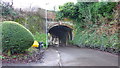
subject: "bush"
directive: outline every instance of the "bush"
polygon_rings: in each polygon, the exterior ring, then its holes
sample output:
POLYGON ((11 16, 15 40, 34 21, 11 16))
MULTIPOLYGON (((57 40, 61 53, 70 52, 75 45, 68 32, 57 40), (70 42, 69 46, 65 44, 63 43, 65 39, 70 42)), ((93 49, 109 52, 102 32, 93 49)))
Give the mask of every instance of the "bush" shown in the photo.
POLYGON ((0 26, 1 28, 2 26, 2 48, 3 54, 9 53, 14 54, 15 53, 19 53, 23 52, 27 49, 31 47, 34 41, 34 39, 32 33, 27 29, 23 26, 15 22, 11 21, 5 21, 1 23, 0 26))
POLYGON ((99 47, 112 48, 116 49, 120 49, 118 38, 118 34, 116 33, 109 36, 110 35, 107 35, 103 34, 99 35, 95 32, 88 32, 88 30, 84 30, 84 31, 77 33, 74 38, 73 43, 75 45, 82 46, 89 45, 87 46, 99 47))
POLYGON ((46 43, 46 35, 47 34, 43 33, 36 32, 34 36, 35 40, 39 42, 42 42, 46 43))

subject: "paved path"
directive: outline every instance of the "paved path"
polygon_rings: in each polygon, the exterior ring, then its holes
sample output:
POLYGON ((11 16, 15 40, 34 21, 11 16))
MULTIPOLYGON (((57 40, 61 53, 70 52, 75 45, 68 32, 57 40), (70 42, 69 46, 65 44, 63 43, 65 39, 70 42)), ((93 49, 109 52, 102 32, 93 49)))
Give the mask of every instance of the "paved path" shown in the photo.
POLYGON ((110 54, 110 53, 103 52, 95 50, 89 49, 85 49, 74 47, 66 47, 62 48, 58 48, 58 50, 60 53, 61 58, 61 62, 62 66, 118 66, 118 56, 110 54))
POLYGON ((40 63, 24 64, 6 64, 9 66, 118 66, 118 56, 110 54, 110 53, 103 52, 95 50, 89 49, 80 48, 74 47, 61 47, 57 48, 54 47, 50 48, 45 52, 44 61, 43 59, 44 63, 40 63))

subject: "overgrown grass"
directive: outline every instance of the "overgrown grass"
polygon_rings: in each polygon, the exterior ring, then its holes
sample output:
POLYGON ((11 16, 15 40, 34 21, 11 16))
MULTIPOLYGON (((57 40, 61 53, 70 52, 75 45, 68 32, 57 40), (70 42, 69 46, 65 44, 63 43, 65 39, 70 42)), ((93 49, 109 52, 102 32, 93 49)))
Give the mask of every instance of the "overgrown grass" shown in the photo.
POLYGON ((76 34, 73 41, 72 40, 72 44, 74 44, 80 46, 86 46, 84 45, 92 46, 96 47, 96 46, 110 48, 120 49, 119 43, 118 40, 118 34, 116 33, 110 36, 108 36, 104 34, 100 35, 96 34, 96 32, 91 32, 91 33, 86 30, 87 31, 83 31, 76 34))

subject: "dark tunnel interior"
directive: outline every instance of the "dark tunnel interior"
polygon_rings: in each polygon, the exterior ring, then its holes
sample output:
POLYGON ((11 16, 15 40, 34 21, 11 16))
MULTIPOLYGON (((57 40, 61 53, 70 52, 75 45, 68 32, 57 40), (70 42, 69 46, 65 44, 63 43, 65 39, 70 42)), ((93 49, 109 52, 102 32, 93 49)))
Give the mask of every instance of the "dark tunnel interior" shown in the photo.
POLYGON ((72 28, 71 28, 67 26, 61 25, 57 25, 59 26, 55 26, 48 30, 48 34, 49 32, 52 37, 52 39, 58 38, 59 40, 59 44, 62 44, 67 45, 68 40, 72 40, 72 28))

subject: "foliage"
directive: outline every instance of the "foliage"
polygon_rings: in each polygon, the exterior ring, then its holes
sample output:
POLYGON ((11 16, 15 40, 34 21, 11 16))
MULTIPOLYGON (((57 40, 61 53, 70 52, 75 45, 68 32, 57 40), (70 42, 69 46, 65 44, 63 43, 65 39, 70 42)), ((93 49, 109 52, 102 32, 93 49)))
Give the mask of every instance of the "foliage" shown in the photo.
POLYGON ((88 32, 88 30, 83 30, 85 31, 79 32, 79 33, 75 35, 75 37, 73 41, 73 43, 77 45, 81 46, 85 45, 84 46, 86 45, 91 46, 96 46, 94 47, 98 46, 102 47, 100 46, 112 48, 119 49, 118 40, 118 34, 114 34, 110 36, 104 35, 99 35, 95 33, 97 32, 88 32))
POLYGON ((114 48, 119 49, 120 47, 119 48, 118 38, 118 34, 119 33, 115 32, 111 34, 109 34, 110 32, 109 30, 112 28, 113 30, 117 28, 118 27, 108 27, 111 26, 110 23, 110 22, 114 22, 115 8, 116 7, 118 3, 116 2, 77 2, 76 4, 69 2, 65 4, 58 9, 60 9, 57 13, 57 19, 61 20, 62 19, 67 18, 73 20, 75 26, 75 30, 74 31, 75 35, 74 40, 70 41, 70 43, 80 46, 88 46, 101 47, 114 48), (98 30, 102 32, 99 34, 98 30), (107 29, 106 30, 106 31, 103 30, 107 29), (105 27, 103 28, 100 27, 105 27))
POLYGON ((42 33, 41 35, 39 32, 36 32, 34 36, 35 40, 39 42, 43 42, 46 43, 46 34, 42 33))
POLYGON ((62 7, 61 5, 59 9, 60 9, 58 12, 57 17, 59 20, 65 18, 71 19, 75 22, 77 22, 73 24, 80 24, 83 29, 85 26, 91 27, 93 25, 91 25, 93 23, 98 23, 98 22, 102 16, 103 17, 112 18, 111 12, 112 13, 113 12, 113 8, 115 7, 117 3, 115 2, 79 2, 75 4, 70 2, 67 3, 65 3, 62 7), (91 24, 90 24, 90 22, 93 22, 91 24))
POLYGON ((71 2, 68 2, 68 3, 64 4, 64 6, 61 6, 59 7, 60 12, 58 12, 60 14, 61 17, 66 17, 67 18, 73 19, 76 18, 78 16, 77 10, 78 11, 78 8, 74 6, 74 3, 71 2), (61 13, 60 13, 61 12, 61 13))
POLYGON ((21 10, 17 9, 14 9, 13 6, 13 2, 0 2, 0 8, 2 11, 0 13, 0 20, 5 21, 9 21, 7 20, 18 22, 20 24, 21 24, 28 29, 34 34, 37 32, 43 33, 45 28, 45 26, 43 18, 41 16, 42 13, 39 12, 39 9, 36 9, 38 10, 34 12, 32 11, 24 11, 20 9, 21 10))
POLYGON ((3 10, 0 12, 0 16, 1 16, 7 19, 13 19, 19 14, 14 10, 13 6, 12 8, 13 3, 6 2, 2 2, 1 0, 0 5, 0 10, 3 10))
POLYGON ((91 19, 94 23, 98 21, 100 21, 98 20, 102 17, 106 17, 110 19, 112 19, 113 16, 111 14, 113 13, 113 9, 116 7, 117 3, 115 2, 102 2, 98 3, 94 3, 92 6, 91 4, 91 13, 92 19, 91 19))
POLYGON ((1 28, 2 26, 2 40, 3 52, 4 54, 8 53, 10 56, 10 52, 12 54, 16 53, 20 53, 23 52, 30 47, 31 47, 34 41, 34 39, 32 33, 27 29, 23 26, 13 21, 5 21, 1 23, 0 26, 1 28))
POLYGON ((15 19, 16 22, 18 22, 23 25, 28 29, 34 34, 37 32, 43 33, 44 31, 45 25, 43 21, 43 20, 39 14, 31 12, 26 13, 26 16, 22 17, 22 16, 18 18, 15 19))

